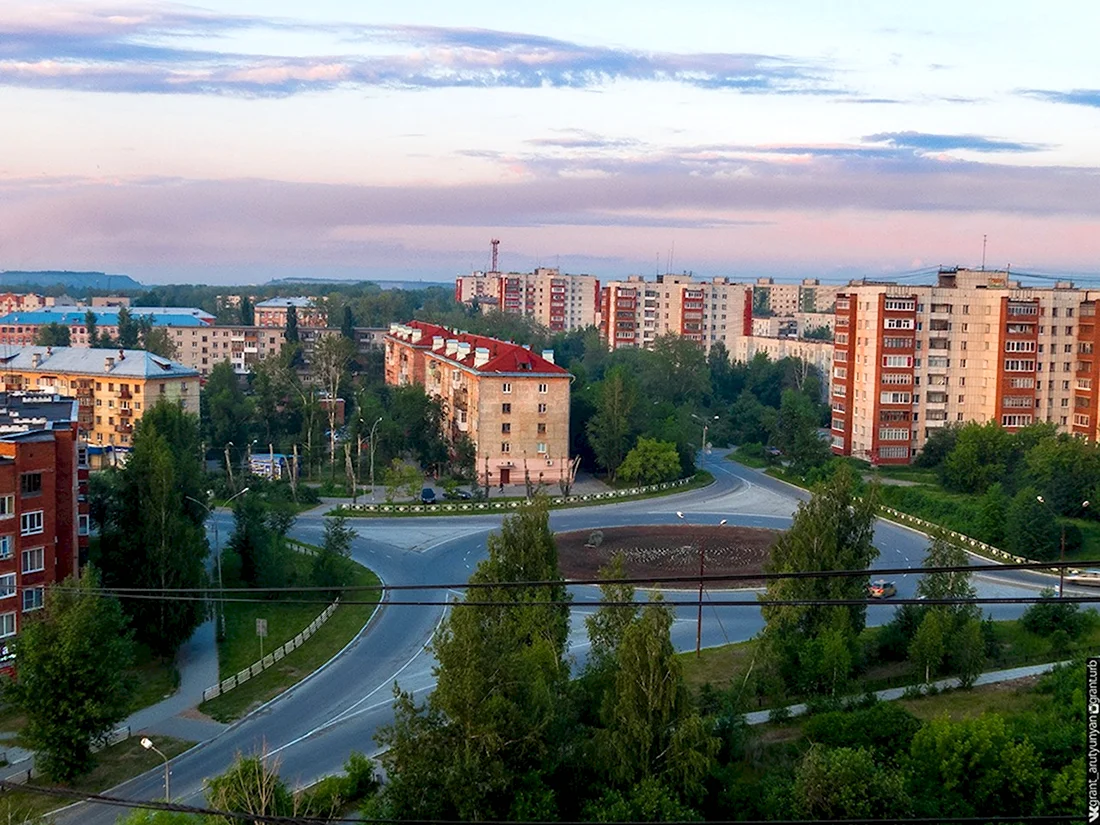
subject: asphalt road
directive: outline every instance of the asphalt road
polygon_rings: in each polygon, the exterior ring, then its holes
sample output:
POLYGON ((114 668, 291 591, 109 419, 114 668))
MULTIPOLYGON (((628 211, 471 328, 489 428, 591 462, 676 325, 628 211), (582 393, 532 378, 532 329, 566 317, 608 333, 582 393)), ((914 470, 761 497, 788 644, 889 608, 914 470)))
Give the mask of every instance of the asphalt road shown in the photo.
MULTIPOLYGON (((172 788, 174 801, 202 805, 204 780, 223 771, 238 754, 264 752, 279 759, 281 773, 292 785, 309 783, 340 770, 350 751, 375 753, 374 732, 392 720, 392 693, 395 682, 421 699, 431 690, 433 658, 425 647, 445 614, 449 592, 443 590, 415 590, 398 593, 394 599, 431 601, 436 607, 382 606, 366 630, 343 653, 310 678, 213 739, 174 759, 172 765, 172 788)), ((679 509, 689 523, 716 524, 723 518, 736 525, 785 528, 799 500, 807 498, 806 493, 713 455, 703 461, 717 479, 710 487, 658 499, 552 512, 551 525, 557 531, 628 525, 674 523, 679 509)), ((359 535, 352 552, 356 560, 376 571, 387 584, 464 583, 485 552, 485 536, 500 524, 501 515, 398 519, 353 520, 359 535)), ((763 627, 758 607, 705 606, 702 644, 708 646, 749 639, 763 627)), ((873 567, 920 567, 928 541, 922 534, 880 520, 874 534, 880 554, 873 567)), ((974 577, 979 596, 1033 595, 1038 587, 1049 586, 1051 578, 1026 572, 1008 571, 974 577)), ((572 588, 574 599, 571 654, 580 665, 587 649, 583 620, 599 593, 594 588, 572 588)), ((163 772, 155 769, 112 790, 113 795, 142 799, 163 798, 163 772)), ((118 808, 81 803, 58 816, 58 822, 109 825, 121 814, 118 808)), ((695 648, 696 606, 679 607, 672 631, 674 644, 683 651, 695 648)), ((303 541, 319 542, 324 520, 317 516, 300 518, 292 534, 303 541)), ((893 611, 888 601, 868 608, 869 624, 888 622, 893 611)), ((899 596, 913 596, 918 573, 894 576, 899 596)), ((998 619, 1018 616, 1022 607, 998 605, 986 610, 998 619)), ((231 516, 219 512, 223 534, 229 535, 231 516)))

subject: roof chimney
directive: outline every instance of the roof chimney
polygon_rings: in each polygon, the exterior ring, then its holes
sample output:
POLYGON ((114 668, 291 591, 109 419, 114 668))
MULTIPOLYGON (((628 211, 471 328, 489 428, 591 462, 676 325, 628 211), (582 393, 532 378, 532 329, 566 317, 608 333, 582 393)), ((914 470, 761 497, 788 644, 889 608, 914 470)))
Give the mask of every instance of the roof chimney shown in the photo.
POLYGON ((423 331, 418 328, 411 328, 411 340, 413 344, 419 343, 423 335, 423 331))
POLYGON ((445 354, 449 357, 453 357, 456 353, 458 349, 458 339, 448 339, 446 342, 446 349, 445 354))
POLYGON ((115 359, 110 356, 106 356, 104 363, 104 372, 110 372, 113 368, 115 363, 115 359))
POLYGON ((125 353, 124 349, 120 348, 119 350, 118 359, 120 361, 125 360, 125 353))
POLYGON ((462 361, 470 355, 472 347, 471 343, 460 341, 457 348, 457 358, 462 361))
POLYGON ((490 350, 485 347, 477 347, 474 352, 474 361, 473 365, 475 368, 479 368, 487 363, 490 359, 490 350))
POLYGON ((445 343, 445 337, 436 335, 438 336, 433 336, 432 343, 432 350, 438 350, 444 347, 445 343))
POLYGON ((41 355, 37 352, 32 354, 32 368, 38 368, 41 362, 41 355))
POLYGON ((555 362, 555 357, 553 349, 543 349, 542 352, 542 358, 552 364, 556 363, 555 362))

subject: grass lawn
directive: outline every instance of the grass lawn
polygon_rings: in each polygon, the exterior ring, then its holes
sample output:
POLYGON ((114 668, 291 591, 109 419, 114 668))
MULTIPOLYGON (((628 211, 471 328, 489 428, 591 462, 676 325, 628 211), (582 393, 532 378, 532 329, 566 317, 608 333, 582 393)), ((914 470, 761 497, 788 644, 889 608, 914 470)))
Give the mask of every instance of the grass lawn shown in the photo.
POLYGON ((703 649, 698 657, 692 652, 678 654, 682 665, 685 682, 689 688, 697 688, 708 683, 717 688, 722 689, 730 687, 735 679, 743 680, 750 664, 757 644, 755 639, 722 646, 703 649))
POLYGON ((1037 711, 1050 702, 1050 697, 1036 693, 1032 689, 1037 677, 1031 677, 1024 679, 981 686, 968 690, 953 690, 933 695, 910 699, 902 699, 896 702, 922 720, 927 721, 946 715, 954 721, 977 717, 992 710, 1000 714, 1011 714, 1037 711))
MULTIPOLYGON (((67 787, 80 791, 90 793, 102 792, 151 769, 162 766, 163 762, 158 755, 143 748, 140 743, 140 737, 136 736, 97 753, 97 766, 88 774, 67 787)), ((70 804, 69 800, 22 791, 11 791, 0 794, 0 823, 17 823, 70 804)), ((152 742, 170 759, 192 747, 194 743, 158 735, 151 735, 152 742)), ((35 778, 34 784, 50 784, 43 778, 35 778)))
MULTIPOLYGON (((371 600, 371 604, 341 605, 318 631, 302 645, 271 667, 234 690, 200 705, 199 710, 222 722, 233 721, 301 681, 334 656, 356 636, 372 615, 380 594, 378 590, 354 593, 356 600, 371 600)), ((322 604, 281 604, 274 599, 250 603, 226 603, 226 639, 219 645, 220 677, 225 679, 259 660, 259 640, 255 634, 255 619, 264 617, 268 622, 268 636, 264 641, 265 654, 297 635, 325 609, 322 604)), ((376 575, 365 567, 354 563, 355 573, 352 585, 376 585, 380 583, 376 575)))
POLYGON ((766 459, 756 456, 747 454, 743 452, 742 448, 739 447, 726 455, 727 459, 755 469, 764 469, 770 466, 766 459))

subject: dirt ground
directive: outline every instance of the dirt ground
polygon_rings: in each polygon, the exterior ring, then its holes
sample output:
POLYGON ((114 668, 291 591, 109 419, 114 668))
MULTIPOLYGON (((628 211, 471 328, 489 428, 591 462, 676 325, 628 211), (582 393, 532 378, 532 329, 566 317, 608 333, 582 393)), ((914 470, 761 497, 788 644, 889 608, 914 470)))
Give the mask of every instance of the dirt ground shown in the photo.
MULTIPOLYGON (((760 573, 772 547, 781 531, 733 526, 669 526, 650 526, 611 527, 602 529, 603 539, 597 547, 585 547, 594 531, 590 530, 556 534, 561 571, 566 578, 577 580, 594 578, 616 553, 623 554, 627 575, 631 577, 652 577, 653 582, 662 582, 661 576, 686 576, 699 574, 699 543, 705 543, 705 571, 707 575, 760 573)), ((728 585, 742 587, 760 584, 751 580, 736 580, 728 585)), ((691 587, 691 582, 669 583, 681 587, 691 587)), ((721 586, 722 582, 708 582, 708 587, 721 586)))

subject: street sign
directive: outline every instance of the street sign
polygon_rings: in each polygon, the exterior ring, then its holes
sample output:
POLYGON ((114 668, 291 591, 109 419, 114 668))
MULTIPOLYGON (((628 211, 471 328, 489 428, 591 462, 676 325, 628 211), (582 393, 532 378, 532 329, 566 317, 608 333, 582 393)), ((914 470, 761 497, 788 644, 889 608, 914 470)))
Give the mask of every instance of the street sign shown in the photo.
POLYGON ((268 633, 267 619, 257 618, 256 621, 256 635, 261 638, 267 637, 268 633))

